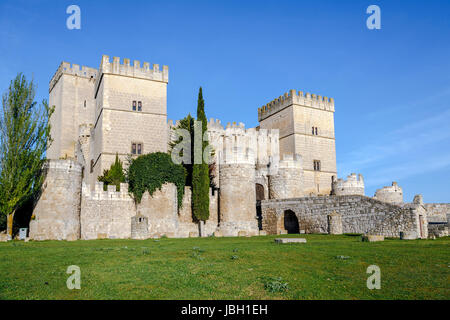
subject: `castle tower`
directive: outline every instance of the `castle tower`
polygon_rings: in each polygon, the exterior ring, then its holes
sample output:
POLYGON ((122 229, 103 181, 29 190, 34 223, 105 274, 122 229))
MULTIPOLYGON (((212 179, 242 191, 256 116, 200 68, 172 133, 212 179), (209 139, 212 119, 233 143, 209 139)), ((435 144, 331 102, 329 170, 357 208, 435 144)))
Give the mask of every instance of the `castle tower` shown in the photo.
POLYGON ((258 119, 261 129, 279 129, 279 136, 280 154, 298 154, 303 158, 304 180, 304 194, 323 194, 330 194, 332 177, 337 172, 336 167, 335 137, 334 128, 334 99, 292 90, 258 109, 258 119))
POLYGON ((396 183, 398 182, 392 182, 392 186, 386 186, 380 189, 377 189, 375 193, 374 198, 378 200, 394 204, 402 204, 403 202, 403 191, 401 187, 396 183))
POLYGON ((357 177, 356 173, 351 173, 347 178, 347 180, 341 179, 336 179, 336 175, 332 177, 332 194, 337 196, 346 195, 364 195, 364 182, 363 177, 360 173, 357 177))
POLYGON ((234 142, 231 138, 225 140, 222 160, 219 167, 220 192, 219 197, 220 218, 219 229, 224 236, 237 236, 243 232, 247 235, 258 235, 258 224, 256 216, 255 168, 254 156, 249 149, 243 150, 234 146, 234 142))
POLYGON ((276 174, 269 175, 269 199, 283 199, 301 197, 303 196, 303 175, 302 160, 299 155, 288 154, 283 156, 283 159, 279 161, 278 168, 272 171, 276 174))
POLYGON ((131 66, 129 59, 125 59, 121 65, 119 57, 114 57, 112 63, 107 55, 103 55, 94 90, 96 103, 94 129, 94 137, 95 141, 90 162, 90 171, 96 178, 115 161, 116 152, 123 162, 128 154, 137 155, 160 151, 166 153, 168 140, 167 123, 167 99, 168 67, 164 65, 161 71, 158 64, 154 64, 151 70, 149 62, 144 62, 142 68, 139 61, 135 60, 131 66))
POLYGON ((112 63, 107 55, 103 55, 99 69, 90 68, 62 62, 49 84, 49 103, 56 108, 50 120, 53 141, 47 153, 48 159, 76 159, 84 165, 85 180, 93 186, 98 176, 114 162, 116 152, 123 162, 128 154, 137 155, 159 151, 166 152, 168 139, 167 124, 167 97, 168 67, 164 65, 161 71, 156 63, 151 69, 149 62, 144 62, 142 68, 139 61, 135 60, 131 66, 129 58, 124 60, 122 65, 119 57, 114 57, 112 63))
POLYGON ((50 119, 52 143, 47 152, 47 159, 75 158, 76 144, 78 140, 79 126, 84 123, 94 123, 94 117, 95 104, 94 93, 94 86, 99 70, 83 66, 80 70, 80 66, 76 64, 71 65, 67 62, 62 62, 53 76, 49 84, 49 106, 55 106, 55 112, 50 119))
POLYGON ((44 168, 46 176, 41 194, 36 206, 33 211, 34 218, 30 223, 30 238, 36 240, 76 240, 80 238, 80 228, 81 184, 82 168, 81 164, 71 160, 48 160, 44 168))

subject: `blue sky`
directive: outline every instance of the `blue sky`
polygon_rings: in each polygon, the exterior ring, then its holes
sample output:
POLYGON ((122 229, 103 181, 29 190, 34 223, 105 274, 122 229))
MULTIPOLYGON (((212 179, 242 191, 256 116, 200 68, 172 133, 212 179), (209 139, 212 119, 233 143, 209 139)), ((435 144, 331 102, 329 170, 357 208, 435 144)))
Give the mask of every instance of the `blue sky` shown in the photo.
POLYGON ((168 119, 180 119, 189 112, 195 114, 198 87, 203 85, 207 116, 221 119, 222 123, 241 120, 249 128, 257 125, 257 108, 291 89, 300 90, 335 98, 336 107, 335 120, 338 173, 341 178, 352 172, 363 173, 366 185, 366 195, 372 196, 375 190, 396 180, 403 188, 406 200, 411 201, 415 193, 422 193, 426 202, 450 202, 450 1, 233 1, 76 1, 44 1, 0 0, 0 89, 3 93, 19 70, 35 80, 38 85, 37 99, 48 98, 48 82, 62 60, 98 68, 102 54, 169 65, 170 79, 168 90, 168 119), (81 30, 67 30, 66 25, 66 9, 71 3, 81 7, 81 30), (376 3, 381 9, 381 30, 369 30, 366 26, 366 7, 376 3))

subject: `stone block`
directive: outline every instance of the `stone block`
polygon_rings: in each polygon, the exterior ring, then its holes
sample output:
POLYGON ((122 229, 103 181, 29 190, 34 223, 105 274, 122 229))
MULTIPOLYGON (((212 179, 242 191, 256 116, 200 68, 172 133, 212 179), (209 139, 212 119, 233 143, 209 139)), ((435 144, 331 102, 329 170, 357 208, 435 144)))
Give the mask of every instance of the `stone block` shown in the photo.
POLYGON ((190 238, 197 237, 199 236, 198 232, 189 232, 189 236, 190 238))
POLYGON ((418 238, 417 233, 413 231, 402 231, 404 232, 400 232, 400 239, 403 240, 414 240, 418 238))
POLYGON ((384 241, 384 236, 382 235, 364 235, 361 240, 364 242, 373 242, 384 241))
POLYGON ((214 237, 223 237, 223 236, 222 232, 218 231, 216 231, 213 233, 214 237))
POLYGON ((7 242, 8 240, 8 235, 4 233, 0 233, 0 242, 7 242))
POLYGON ((245 231, 239 231, 238 233, 238 237, 242 237, 247 236, 247 232, 245 231))
POLYGON ((288 234, 287 230, 280 230, 279 233, 281 235, 288 234))
POLYGON ((108 237, 106 233, 98 233, 97 235, 97 239, 107 239, 108 237))
POLYGON ((304 238, 276 238, 275 241, 277 243, 282 243, 280 244, 289 243, 305 243, 308 241, 304 238))
POLYGON ((263 230, 260 230, 259 233, 260 236, 264 236, 267 235, 267 232, 263 230))

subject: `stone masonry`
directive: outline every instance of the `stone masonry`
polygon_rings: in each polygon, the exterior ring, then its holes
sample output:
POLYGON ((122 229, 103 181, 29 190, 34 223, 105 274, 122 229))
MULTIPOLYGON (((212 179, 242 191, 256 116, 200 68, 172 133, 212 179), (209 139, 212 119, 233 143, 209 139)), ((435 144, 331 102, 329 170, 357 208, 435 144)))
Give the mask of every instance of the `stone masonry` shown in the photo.
MULTIPOLYGON (((335 221, 330 221, 330 215, 334 219, 337 213, 341 217, 342 229, 341 233, 370 233, 392 237, 399 237, 400 232, 412 231, 420 238, 427 238, 426 210, 422 205, 412 204, 401 206, 391 204, 360 195, 310 197, 276 200, 261 200, 262 218, 262 229, 269 234, 280 234, 285 230, 283 220, 286 211, 294 212, 298 219, 302 230, 302 222, 313 224, 314 232, 321 233, 330 233, 329 222, 334 223, 335 221)), ((335 230, 334 226, 330 229, 335 230)))
POLYGON ((427 238, 428 218, 441 224, 449 215, 450 204, 424 204, 420 196, 411 204, 403 204, 403 191, 397 184, 377 190, 374 198, 364 197, 364 181, 362 175, 350 174, 346 180, 337 178, 334 122, 335 103, 333 99, 299 91, 292 90, 258 109, 259 126, 247 129, 243 123, 229 123, 224 127, 218 119, 208 121, 207 135, 214 152, 213 162, 214 188, 210 189, 210 219, 203 224, 199 224, 192 215, 190 187, 186 187, 182 207, 178 209, 176 187, 172 184, 165 184, 151 195, 146 192, 138 205, 129 193, 127 184, 121 184, 120 191, 110 185, 105 192, 98 178, 113 163, 116 153, 126 166, 126 158, 153 152, 168 152, 169 142, 174 140, 178 121, 167 121, 167 105, 168 67, 124 59, 103 55, 98 69, 62 62, 49 82, 49 103, 56 108, 50 122, 53 141, 47 152, 46 177, 40 198, 36 204, 30 227, 30 238, 37 240, 55 239, 62 240, 113 238, 147 239, 152 237, 226 236, 234 236, 304 232, 343 233, 366 233, 397 238, 400 232, 414 238, 427 238))

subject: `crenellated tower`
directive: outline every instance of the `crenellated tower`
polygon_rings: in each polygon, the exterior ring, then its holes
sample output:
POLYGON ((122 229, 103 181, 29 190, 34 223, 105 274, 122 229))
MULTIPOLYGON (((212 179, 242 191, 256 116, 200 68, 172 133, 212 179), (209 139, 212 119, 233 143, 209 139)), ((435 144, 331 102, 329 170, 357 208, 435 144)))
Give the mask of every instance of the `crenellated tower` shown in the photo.
POLYGON ((53 76, 49 84, 49 105, 55 107, 55 111, 50 120, 51 128, 51 134, 53 141, 47 152, 47 158, 55 160, 65 158, 70 158, 72 159, 76 157, 76 145, 78 140, 79 130, 79 126, 86 123, 93 123, 94 119, 95 100, 94 95, 94 85, 98 75, 98 70, 76 64, 71 64, 67 62, 62 62, 53 76))
POLYGON ((336 175, 332 177, 332 194, 337 196, 344 195, 364 195, 364 180, 362 174, 355 175, 357 173, 352 173, 347 176, 347 180, 341 179, 342 178, 336 179, 336 175))
POLYGON ((158 64, 153 64, 151 69, 149 62, 144 62, 142 68, 140 61, 134 60, 132 66, 129 59, 124 59, 122 64, 119 57, 114 57, 111 62, 109 56, 103 55, 98 69, 62 62, 49 83, 49 104, 55 107, 55 112, 51 118, 51 134, 53 141, 47 153, 48 159, 75 159, 84 166, 83 180, 93 186, 99 175, 113 163, 117 153, 123 162, 128 154, 137 155, 159 151, 166 152, 168 139, 167 128, 167 100, 168 66, 163 66, 161 70, 158 64))
POLYGON ((303 158, 304 180, 304 195, 330 195, 332 178, 337 173, 336 166, 335 136, 334 125, 334 99, 300 91, 290 90, 289 92, 258 109, 258 119, 261 129, 279 129, 279 136, 280 154, 298 154, 303 158))

